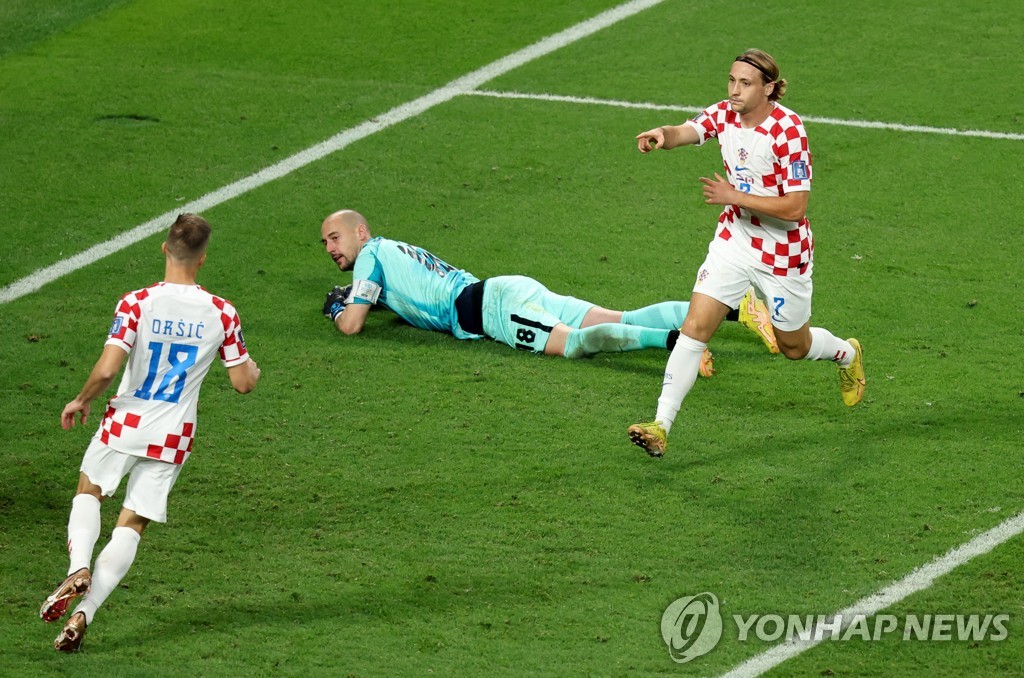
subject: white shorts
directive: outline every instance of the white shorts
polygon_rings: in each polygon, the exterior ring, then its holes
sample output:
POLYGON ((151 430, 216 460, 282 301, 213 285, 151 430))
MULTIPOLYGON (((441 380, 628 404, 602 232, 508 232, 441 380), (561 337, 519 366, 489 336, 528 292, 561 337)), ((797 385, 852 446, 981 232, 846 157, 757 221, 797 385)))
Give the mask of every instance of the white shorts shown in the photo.
POLYGON ((810 270, 806 273, 787 276, 777 276, 756 266, 738 263, 735 257, 728 256, 730 244, 715 241, 709 248, 708 255, 699 269, 693 292, 706 295, 734 309, 738 308, 743 297, 752 284, 770 309, 772 325, 783 331, 794 331, 800 329, 810 320, 813 285, 810 270))
POLYGON ((94 484, 100 486, 102 494, 109 497, 114 494, 125 475, 129 476, 123 507, 133 511, 139 515, 156 522, 165 523, 167 518, 167 498, 183 466, 154 459, 122 453, 105 445, 97 439, 93 439, 86 451, 80 469, 94 484))

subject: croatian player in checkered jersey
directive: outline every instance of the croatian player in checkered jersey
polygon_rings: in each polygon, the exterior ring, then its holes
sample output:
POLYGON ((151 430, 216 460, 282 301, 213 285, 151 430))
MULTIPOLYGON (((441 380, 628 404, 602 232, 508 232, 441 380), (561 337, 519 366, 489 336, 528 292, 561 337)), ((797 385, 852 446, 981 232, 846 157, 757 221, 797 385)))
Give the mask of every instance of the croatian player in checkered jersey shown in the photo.
MULTIPOLYGON (((323 312, 345 334, 360 333, 373 304, 385 305, 414 327, 450 333, 458 339, 477 340, 487 336, 514 348, 550 355, 580 358, 603 352, 621 352, 652 348, 671 349, 688 308, 687 302, 669 301, 626 312, 605 309, 579 299, 553 293, 536 280, 522 276, 497 276, 482 281, 469 273, 448 264, 423 249, 401 242, 373 236, 364 216, 352 210, 341 210, 326 217, 321 228, 321 243, 341 271, 353 270, 353 284, 347 288, 335 287, 326 297, 323 312)), ((711 352, 704 351, 698 362, 703 376, 714 374, 711 352)), ((746 323, 771 350, 774 336, 758 333, 758 328, 746 323)))
POLYGON ((804 127, 797 114, 778 103, 787 86, 774 59, 761 50, 749 49, 734 60, 728 77, 728 99, 717 103, 681 125, 655 128, 636 136, 640 152, 702 144, 715 137, 719 141, 726 177, 701 178, 705 203, 723 206, 715 235, 696 277, 689 312, 668 362, 654 421, 628 427, 629 439, 653 456, 663 456, 668 435, 683 401, 693 385, 703 350, 727 313, 739 305, 750 284, 764 293, 780 351, 789 359, 828 360, 838 364, 842 399, 850 407, 861 401, 866 383, 861 345, 856 339, 842 340, 823 328, 810 326, 812 287, 813 236, 806 215, 812 176, 811 156, 804 127))
POLYGON ((77 414, 85 425, 92 401, 108 388, 128 360, 116 396, 109 402, 98 429, 84 455, 67 528, 70 563, 67 577, 43 603, 39 615, 49 623, 62 617, 75 597, 84 596, 55 641, 55 650, 77 652, 97 610, 122 579, 133 562, 142 533, 150 521, 165 522, 168 495, 191 451, 196 432, 198 398, 201 385, 216 356, 227 369, 231 384, 239 393, 248 393, 255 387, 261 372, 246 350, 239 316, 231 303, 210 293, 195 283, 198 271, 205 261, 211 227, 201 216, 179 214, 162 246, 166 260, 164 280, 155 285, 128 293, 119 300, 103 352, 78 396, 64 407, 60 418, 63 429, 73 428, 77 414), (125 499, 110 540, 91 566, 92 554, 101 530, 100 504, 114 494, 124 477, 128 476, 125 499))

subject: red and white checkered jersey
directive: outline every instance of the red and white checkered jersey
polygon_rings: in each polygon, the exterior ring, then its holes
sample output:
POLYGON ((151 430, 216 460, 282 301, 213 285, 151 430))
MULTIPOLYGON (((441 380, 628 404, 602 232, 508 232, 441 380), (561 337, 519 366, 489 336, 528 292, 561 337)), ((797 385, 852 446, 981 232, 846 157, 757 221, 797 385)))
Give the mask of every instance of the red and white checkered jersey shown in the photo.
MULTIPOLYGON (((809 191, 812 177, 811 161, 806 132, 800 118, 791 110, 777 103, 765 121, 755 128, 742 128, 739 114, 732 111, 728 101, 723 101, 706 109, 687 123, 699 133, 700 145, 714 137, 718 139, 728 180, 737 190, 760 196, 779 196, 796 191, 809 191)), ((763 215, 732 205, 726 205, 720 217, 716 237, 728 241, 736 238, 743 245, 742 249, 763 268, 779 276, 801 274, 810 271, 813 258, 813 236, 806 216, 797 223, 763 215)))
POLYGON ((231 303, 208 292, 198 285, 161 283, 128 293, 118 303, 106 343, 124 349, 129 356, 117 394, 110 402, 96 435, 104 444, 123 453, 154 458, 181 465, 189 457, 196 431, 196 419, 200 386, 217 355, 226 368, 249 361, 238 315, 231 303))

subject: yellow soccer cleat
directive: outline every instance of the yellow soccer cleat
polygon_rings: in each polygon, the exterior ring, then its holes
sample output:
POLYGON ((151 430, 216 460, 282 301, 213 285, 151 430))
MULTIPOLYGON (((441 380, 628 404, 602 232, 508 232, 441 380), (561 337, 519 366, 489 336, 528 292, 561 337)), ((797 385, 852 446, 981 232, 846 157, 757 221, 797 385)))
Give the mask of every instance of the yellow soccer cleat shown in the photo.
POLYGON ((739 322, 744 326, 759 336, 772 354, 780 353, 767 306, 755 293, 751 286, 741 301, 739 308, 739 322))
POLYGON ((628 428, 628 435, 632 443, 642 448, 652 457, 662 457, 667 446, 667 435, 663 427, 660 422, 656 422, 640 423, 632 425, 628 428))
POLYGON ((702 355, 699 367, 699 375, 705 378, 710 378, 715 373, 714 364, 714 359, 713 355, 709 350, 705 348, 702 355))
POLYGON ((857 339, 851 338, 847 340, 853 347, 855 351, 854 359, 848 367, 840 367, 839 371, 841 392, 844 403, 848 406, 853 406, 860 402, 866 388, 866 380, 863 359, 863 351, 861 345, 857 339))

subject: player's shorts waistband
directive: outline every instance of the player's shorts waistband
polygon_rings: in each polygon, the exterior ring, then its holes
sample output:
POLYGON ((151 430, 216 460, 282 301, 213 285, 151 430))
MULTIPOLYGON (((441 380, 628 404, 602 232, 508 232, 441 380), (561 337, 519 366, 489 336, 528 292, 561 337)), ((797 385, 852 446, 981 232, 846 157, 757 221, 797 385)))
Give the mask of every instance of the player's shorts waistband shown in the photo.
POLYGON ((484 335, 482 307, 485 281, 479 281, 469 285, 462 290, 458 296, 455 303, 459 327, 468 334, 484 335))

